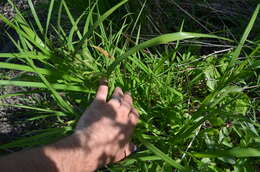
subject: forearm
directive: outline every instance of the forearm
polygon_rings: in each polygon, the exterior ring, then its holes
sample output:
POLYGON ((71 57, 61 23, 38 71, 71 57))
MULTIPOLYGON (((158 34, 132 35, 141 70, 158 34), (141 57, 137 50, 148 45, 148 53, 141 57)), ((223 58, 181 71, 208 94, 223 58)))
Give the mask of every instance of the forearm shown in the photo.
POLYGON ((0 159, 0 164, 1 172, 18 172, 22 171, 29 172, 36 172, 34 171, 41 172, 71 172, 94 171, 98 166, 92 161, 91 157, 85 150, 83 151, 79 141, 76 135, 72 135, 56 143, 42 147, 33 149, 28 151, 23 151, 12 154, 7 156, 0 159))
POLYGON ((41 172, 46 171, 55 172, 56 170, 56 165, 44 154, 43 149, 39 148, 37 148, 27 151, 23 151, 12 154, 1 158, 0 161, 0 167, 2 172, 30 172, 37 171, 41 172))

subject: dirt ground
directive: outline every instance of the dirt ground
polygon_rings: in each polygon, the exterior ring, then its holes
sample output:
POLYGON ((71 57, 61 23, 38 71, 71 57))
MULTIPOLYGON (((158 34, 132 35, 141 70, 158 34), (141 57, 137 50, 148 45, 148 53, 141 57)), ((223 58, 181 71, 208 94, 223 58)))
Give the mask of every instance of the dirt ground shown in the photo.
MULTIPOLYGON (((0 110, 0 144, 2 144, 7 143, 11 141, 15 138, 19 137, 26 133, 26 131, 29 131, 37 128, 38 124, 34 122, 25 120, 25 117, 31 115, 30 111, 27 111, 21 108, 14 107, 9 105, 34 105, 38 103, 38 101, 39 101, 43 100, 45 96, 43 96, 40 94, 35 93, 35 94, 24 96, 15 96, 2 99, 0 99, 0 105, 1 103, 0 110)), ((9 87, 11 86, 7 87, 0 87, 0 96, 14 93, 28 91, 33 90, 28 88, 14 87, 9 87)), ((17 72, 13 72, 2 70, 0 70, 0 74, 5 73, 5 78, 1 78, 1 74, 0 79, 7 79, 8 77, 12 78, 20 74, 17 72)))
MULTIPOLYGON (((17 120, 18 117, 13 115, 18 112, 22 110, 22 109, 4 106, 0 106, 0 144, 6 143, 21 135, 24 131, 26 128, 30 128, 30 123, 26 122, 22 122, 22 120, 17 120)), ((0 19, 0 51, 1 53, 8 52, 13 52, 15 48, 12 43, 5 35, 4 29, 6 29, 6 28, 0 19)), ((15 14, 15 10, 8 4, 4 1, 3 1, 1 2, 0 3, 0 13, 9 19, 11 19, 15 14)), ((28 97, 25 99, 21 96, 19 97, 13 97, 4 99, 0 99, 0 104, 13 105, 21 104, 26 103, 25 100, 29 100, 28 97)), ((1 87, 0 85, 0 96, 3 95, 17 92, 22 91, 26 91, 26 88, 10 87, 1 87)), ((20 10, 24 10, 28 9, 28 7, 27 0, 13 0, 13 1, 20 10)), ((0 70, 0 79, 6 79, 6 77, 12 77, 17 75, 19 73, 10 72, 6 70, 0 70)), ((37 3, 37 0, 33 0, 34 3, 37 3)), ((0 61, 4 61, 6 59, 0 59, 0 61)), ((12 35, 12 30, 11 33, 12 35)))

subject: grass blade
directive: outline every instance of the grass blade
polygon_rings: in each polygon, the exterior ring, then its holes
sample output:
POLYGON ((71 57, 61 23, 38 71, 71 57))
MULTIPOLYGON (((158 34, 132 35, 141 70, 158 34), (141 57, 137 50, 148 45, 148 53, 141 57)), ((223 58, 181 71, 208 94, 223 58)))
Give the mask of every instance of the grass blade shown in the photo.
MULTIPOLYGON (((53 71, 43 68, 40 68, 36 67, 37 71, 41 74, 46 75, 54 75, 51 77, 58 76, 56 77, 61 78, 71 81, 81 83, 84 81, 80 79, 69 75, 68 74, 64 74, 60 72, 57 73, 53 71)), ((29 72, 33 72, 35 73, 34 69, 29 66, 17 64, 10 63, 0 62, 0 68, 9 69, 17 70, 22 71, 29 72)))
POLYGON ((115 11, 120 7, 126 3, 127 2, 129 1, 127 0, 122 0, 122 1, 110 9, 101 16, 99 17, 98 21, 94 24, 93 29, 94 30, 108 17, 115 11))
MULTIPOLYGON (((0 85, 3 86, 16 86, 27 87, 38 88, 42 88, 47 89, 48 87, 44 84, 40 82, 34 82, 18 81, 1 80, 0 81, 0 85)), ((73 86, 61 84, 51 84, 53 88, 54 89, 58 90, 71 91, 87 93, 95 93, 95 91, 85 89, 85 88, 78 86, 73 86)))
POLYGON ((88 13, 88 15, 85 22, 84 27, 83 34, 85 35, 89 30, 89 26, 92 24, 93 20, 93 11, 97 4, 97 2, 93 4, 93 6, 88 13))
MULTIPOLYGON (((0 68, 10 69, 23 71, 30 72, 35 72, 33 68, 29 67, 30 66, 16 64, 10 63, 0 62, 0 68)), ((42 68, 37 68, 37 71, 42 74, 46 75, 50 75, 52 72, 46 69, 42 68)))
POLYGON ((64 137, 65 133, 69 130, 70 130, 70 127, 65 127, 67 128, 54 128, 50 129, 47 131, 43 133, 33 136, 29 137, 25 137, 17 140, 10 143, 5 144, 1 145, 0 144, 0 149, 4 150, 5 149, 19 147, 28 147, 45 144, 52 142, 59 139, 59 138, 64 137))
POLYGON ((75 32, 77 32, 77 34, 80 40, 82 37, 82 36, 79 31, 78 28, 78 26, 77 26, 80 21, 84 15, 84 12, 75 22, 74 19, 72 25, 73 23, 73 25, 70 31, 68 38, 68 47, 72 50, 70 51, 74 51, 74 48, 72 44, 73 42, 73 37, 75 32))
MULTIPOLYGON (((78 28, 77 25, 79 21, 77 22, 75 21, 66 3, 64 0, 62 0, 62 3, 66 12, 73 27, 72 27, 77 33, 79 39, 82 39, 82 37, 81 33, 80 33, 78 28)), ((79 19, 80 21, 80 19, 84 14, 84 12, 79 19)))
POLYGON ((10 97, 20 96, 27 95, 35 93, 40 93, 44 91, 38 90, 33 90, 35 91, 30 91, 20 92, 12 93, 1 95, 0 94, 0 99, 2 99, 10 97))
POLYGON ((31 0, 28 0, 28 3, 30 8, 35 21, 38 28, 41 34, 43 34, 43 28, 40 21, 38 16, 36 12, 33 4, 31 0))
POLYGON ((0 53, 0 59, 1 57, 8 58, 6 57, 19 58, 25 58, 38 59, 42 60, 45 59, 49 59, 49 57, 39 54, 36 54, 32 52, 25 52, 21 53, 0 53))
POLYGON ((49 7, 47 19, 46 23, 45 34, 45 38, 47 38, 48 31, 50 22, 53 9, 55 0, 51 0, 49 7))
POLYGON ((243 46, 245 42, 246 41, 249 34, 253 27, 256 20, 257 16, 259 12, 260 6, 260 4, 258 4, 251 18, 250 22, 249 22, 247 27, 244 33, 238 46, 233 54, 232 61, 231 65, 232 64, 234 63, 234 62, 239 56, 241 52, 243 46))
POLYGON ((16 16, 15 21, 16 19, 18 23, 22 25, 20 26, 24 29, 23 30, 14 24, 1 14, 0 15, 0 20, 1 20, 10 27, 12 28, 20 35, 24 38, 28 40, 32 43, 38 48, 45 54, 49 55, 49 50, 42 41, 36 33, 27 25, 24 22, 21 18, 19 20, 19 16, 16 16))
POLYGON ((82 46, 89 37, 94 30, 108 17, 115 11, 120 7, 126 3, 127 1, 128 3, 128 0, 124 0, 122 1, 110 9, 101 16, 98 19, 94 24, 92 28, 91 27, 85 35, 83 35, 83 36, 77 47, 75 52, 77 52, 82 46))
POLYGON ((172 166, 181 171, 187 171, 187 169, 172 159, 167 155, 160 150, 152 144, 143 139, 139 139, 146 147, 158 156, 162 158, 162 160, 163 160, 172 166))
POLYGON ((251 148, 243 148, 238 147, 228 150, 224 150, 211 152, 201 153, 194 153, 196 152, 190 153, 194 156, 200 158, 208 157, 209 158, 226 157, 235 157, 239 158, 254 157, 260 157, 260 151, 259 149, 251 148))
POLYGON ((55 117, 66 116, 64 114, 60 113, 55 113, 53 114, 43 115, 39 115, 34 117, 28 118, 27 121, 41 120, 44 119, 51 117, 55 117))
POLYGON ((0 102, 0 106, 7 106, 11 107, 20 108, 32 110, 43 112, 50 113, 63 113, 61 112, 48 109, 44 108, 46 109, 41 108, 28 106, 24 105, 20 105, 8 104, 1 104, 0 102))
POLYGON ((117 65, 123 61, 124 59, 133 54, 143 49, 154 46, 162 44, 165 44, 170 42, 182 40, 194 38, 213 38, 218 39, 229 40, 229 39, 213 35, 205 34, 194 33, 182 32, 176 32, 178 33, 165 34, 149 40, 142 43, 132 48, 128 51, 119 57, 109 66, 108 73, 109 75, 115 69, 117 65))
POLYGON ((36 73, 37 73, 43 82, 46 86, 52 93, 58 104, 61 108, 69 113, 74 114, 75 114, 73 109, 70 104, 67 103, 56 91, 48 81, 42 74, 38 72, 36 67, 31 59, 27 59, 28 63, 31 65, 35 72, 36 73))

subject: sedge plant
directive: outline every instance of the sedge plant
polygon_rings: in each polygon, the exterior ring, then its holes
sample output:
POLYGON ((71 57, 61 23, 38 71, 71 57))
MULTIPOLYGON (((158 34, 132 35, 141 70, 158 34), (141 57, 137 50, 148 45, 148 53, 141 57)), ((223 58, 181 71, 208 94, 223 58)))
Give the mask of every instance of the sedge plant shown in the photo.
MULTIPOLYGON (((130 30, 135 31, 128 22, 128 15, 122 15, 122 23, 116 25, 117 30, 113 30, 115 23, 108 17, 125 4, 127 0, 121 1, 104 13, 100 14, 98 1, 92 2, 78 18, 73 15, 65 0, 58 1, 50 0, 46 20, 42 21, 31 0, 27 0, 31 11, 31 17, 29 18, 16 8, 16 17, 12 20, 8 20, 0 13, 0 19, 17 33, 19 39, 15 41, 10 34, 10 39, 17 48, 17 53, 0 53, 0 58, 5 59, 0 62, 0 68, 24 72, 20 76, 10 80, 0 79, 0 86, 7 86, 30 87, 34 90, 10 94, 0 95, 1 99, 16 96, 44 92, 51 96, 53 104, 41 107, 25 105, 0 104, 4 106, 13 106, 31 110, 32 116, 28 120, 38 121, 52 119, 48 128, 42 128, 12 142, 0 146, 1 150, 16 148, 27 148, 52 142, 71 133, 77 121, 84 110, 92 102, 99 79, 106 77, 109 81, 110 95, 115 87, 119 86, 131 92, 136 107, 139 111, 141 120, 134 136, 134 140, 138 147, 138 152, 120 163, 106 167, 112 171, 223 171, 255 171, 260 156, 259 121, 257 100, 249 98, 252 93, 259 95, 255 90, 259 87, 259 61, 254 58, 259 52, 259 45, 247 39, 257 17, 260 5, 258 5, 237 47, 221 55, 216 54, 205 56, 195 54, 181 44, 181 40, 192 39, 215 39, 225 41, 230 44, 235 44, 229 39, 210 34, 192 33, 183 31, 162 35, 146 41, 141 40, 141 26, 137 28, 137 37, 126 39, 124 35, 130 30), (243 53, 243 48, 244 43, 250 43, 251 48, 243 53), (177 42, 176 46, 165 46, 173 42, 177 42), (164 53, 158 45, 166 47, 164 53), (243 60, 239 58, 242 53, 246 56, 243 60)), ((13 3, 8 1, 15 7, 13 3)))

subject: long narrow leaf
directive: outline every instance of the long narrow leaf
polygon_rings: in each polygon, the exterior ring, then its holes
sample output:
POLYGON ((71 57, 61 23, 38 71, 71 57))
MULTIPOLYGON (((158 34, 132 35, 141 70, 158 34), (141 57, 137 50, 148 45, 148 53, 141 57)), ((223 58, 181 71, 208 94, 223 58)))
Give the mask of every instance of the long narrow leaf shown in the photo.
MULTIPOLYGON (((62 78, 67 80, 76 82, 80 83, 84 82, 82 80, 74 77, 67 74, 65 74, 57 73, 57 75, 56 74, 56 72, 43 68, 40 68, 36 67, 38 73, 45 75, 54 75, 57 76, 62 77, 62 78)), ((0 62, 0 68, 9 69, 18 70, 28 72, 34 72, 35 74, 35 70, 29 66, 17 64, 10 63, 0 62)))
POLYGON ((33 90, 35 91, 30 91, 20 92, 12 93, 1 95, 0 94, 0 99, 4 99, 10 97, 20 96, 27 95, 35 93, 40 93, 44 91, 40 90, 33 90))
POLYGON ((6 144, 0 145, 0 149, 5 149, 19 147, 29 147, 44 144, 51 143, 49 142, 54 141, 62 137, 67 130, 69 130, 69 127, 65 128, 58 128, 48 129, 50 130, 37 135, 29 137, 25 137, 11 142, 6 144))
POLYGON ((246 41, 249 34, 253 27, 256 20, 257 16, 259 12, 260 6, 260 4, 258 4, 251 18, 250 22, 249 22, 247 27, 244 33, 238 46, 233 54, 232 61, 232 63, 238 58, 241 52, 243 46, 245 42, 246 41))
POLYGON ((9 57, 16 58, 28 58, 35 59, 39 59, 43 60, 44 59, 48 59, 49 57, 39 54, 36 54, 31 52, 27 52, 25 53, 0 53, 0 57, 4 57, 5 58, 9 57))
POLYGON ((152 39, 144 42, 132 48, 128 51, 119 57, 110 65, 108 70, 108 74, 112 74, 111 73, 119 63, 121 63, 124 59, 133 54, 143 49, 154 46, 162 44, 164 44, 175 41, 188 39, 195 38, 213 38, 218 39, 229 40, 229 39, 213 35, 205 34, 193 33, 183 32, 179 32, 177 33, 165 34, 152 39))
MULTIPOLYGON (((11 86, 19 86, 24 87, 41 88, 45 88, 43 89, 49 88, 46 85, 40 82, 33 82, 17 81, 1 80, 0 81, 0 85, 11 86)), ((89 90, 86 89, 79 86, 72 86, 61 84, 51 84, 54 89, 58 90, 71 91, 87 93, 95 93, 95 91, 89 90)))
POLYGON ((44 108, 46 109, 41 108, 28 106, 24 105, 18 105, 14 104, 16 105, 12 104, 1 104, 0 102, 0 106, 7 106, 11 107, 20 108, 32 110, 43 112, 50 113, 63 113, 61 112, 48 109, 44 108))
POLYGON ((94 24, 92 28, 88 30, 88 32, 84 35, 83 36, 76 49, 76 53, 77 52, 89 37, 92 32, 108 17, 115 11, 120 7, 126 3, 127 1, 128 3, 128 0, 124 0, 122 1, 110 9, 101 16, 98 19, 94 24))
POLYGON ((43 28, 40 21, 38 16, 36 12, 33 4, 31 0, 28 0, 28 3, 32 13, 33 17, 40 32, 43 34, 43 28))
MULTIPOLYGON (((0 62, 0 68, 10 69, 23 71, 30 72, 35 72, 31 67, 24 65, 10 63, 0 62)), ((48 70, 43 68, 37 68, 37 71, 42 74, 46 75, 50 75, 51 73, 52 72, 48 70)))
POLYGON ((94 3, 92 7, 88 13, 88 15, 85 22, 83 33, 84 35, 88 32, 90 24, 91 24, 93 16, 93 11, 97 4, 97 3, 98 2, 94 3))
POLYGON ((1 14, 0 15, 0 20, 1 20, 6 24, 12 28, 19 34, 28 40, 32 43, 44 53, 49 55, 49 50, 44 44, 37 34, 29 28, 29 26, 24 23, 22 22, 25 22, 21 19, 22 18, 18 16, 17 15, 15 19, 19 21, 16 22, 20 23, 20 24, 23 29, 23 30, 14 24, 1 14))
MULTIPOLYGON (((79 21, 76 22, 73 17, 65 1, 66 0, 62 0, 62 3, 67 14, 72 25, 74 29, 72 30, 75 30, 77 33, 79 39, 82 39, 82 34, 80 33, 78 28, 77 25, 79 21)), ((79 19, 80 21, 80 19, 84 14, 84 12, 79 19)))
POLYGON ((224 150, 211 152, 199 153, 194 152, 192 153, 191 154, 196 157, 201 158, 207 157, 209 158, 226 157, 235 157, 239 158, 252 157, 260 157, 260 149, 250 148, 242 148, 238 147, 228 150, 224 150))
POLYGON ((48 31, 51 18, 54 5, 55 0, 51 0, 49 8, 48 13, 46 24, 45 33, 45 38, 47 38, 48 31))
POLYGON ((39 76, 48 89, 51 91, 59 106, 63 109, 72 114, 75 114, 73 109, 70 104, 69 104, 60 96, 56 90, 48 81, 42 74, 38 72, 36 67, 31 59, 27 59, 27 60, 34 70, 39 76))
POLYGON ((152 144, 148 142, 144 139, 139 139, 146 147, 158 156, 162 158, 162 160, 163 160, 172 166, 181 171, 187 171, 187 169, 172 159, 167 155, 160 150, 152 144))

